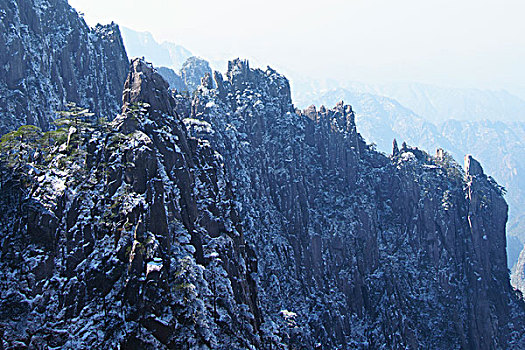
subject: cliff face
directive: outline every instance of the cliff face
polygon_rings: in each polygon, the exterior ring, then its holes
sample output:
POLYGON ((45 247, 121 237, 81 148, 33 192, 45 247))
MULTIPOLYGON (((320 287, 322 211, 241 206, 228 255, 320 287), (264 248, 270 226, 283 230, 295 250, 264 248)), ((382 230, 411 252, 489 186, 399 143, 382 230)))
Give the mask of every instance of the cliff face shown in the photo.
POLYGON ((440 149, 434 157, 414 147, 394 144, 392 156, 377 152, 357 133, 353 109, 341 102, 331 109, 311 107, 301 112, 293 108, 288 80, 272 69, 251 69, 246 61, 232 60, 224 77, 196 60, 185 66, 184 81, 197 92, 174 96, 166 81, 146 62, 136 59, 126 68, 120 67, 127 61, 116 25, 89 29, 65 1, 0 1, 2 22, 0 62, 3 132, 25 123, 46 127, 53 110, 70 100, 91 108, 100 117, 116 109, 117 92, 123 88, 121 113, 109 123, 89 121, 78 109, 57 123, 62 127, 45 133, 28 125, 5 135, 0 144, 0 271, 0 348, 245 349, 335 349, 339 348, 386 349, 480 349, 525 348, 525 309, 522 297, 511 289, 506 265, 505 236, 507 209, 502 189, 485 173, 478 161, 467 155, 464 170, 440 149), (204 73, 199 87, 193 78, 204 73))
POLYGON ((341 103, 332 109, 312 107, 300 112, 293 109, 288 81, 272 69, 252 70, 246 61, 231 61, 225 80, 219 73, 205 76, 194 97, 172 96, 167 83, 151 66, 140 60, 133 60, 124 88, 122 112, 110 123, 94 124, 75 117, 60 121, 64 128, 44 134, 28 126, 3 138, 0 204, 2 211, 0 268, 5 272, 1 287, 0 321, 5 346, 38 347, 205 348, 438 348, 495 349, 525 346, 523 302, 511 289, 506 268, 505 241, 506 206, 501 189, 472 157, 466 157, 465 172, 441 149, 434 157, 414 147, 394 145, 392 157, 377 152, 357 134, 352 107, 341 103))
POLYGON ((420 150, 403 145, 390 158, 371 149, 356 131, 352 108, 341 103, 331 110, 312 107, 302 112, 293 110, 288 81, 269 68, 265 71, 250 69, 247 62, 237 60, 230 63, 225 81, 219 73, 214 75, 214 85, 209 76, 205 77, 192 103, 192 119, 184 120, 192 134, 209 140, 223 156, 239 202, 247 239, 255 248, 259 261, 260 295, 268 329, 293 317, 293 326, 276 331, 283 341, 313 349, 318 343, 327 348, 473 348, 480 349, 505 348, 519 338, 521 320, 514 318, 520 304, 511 290, 506 266, 505 235, 507 208, 501 190, 474 159, 466 157, 466 174, 444 151, 433 157, 420 150), (202 133, 202 120, 213 132, 202 133))
POLYGON ((2 338, 10 346, 31 347, 155 349, 164 348, 248 348, 259 344, 259 329, 262 319, 257 303, 256 285, 252 275, 256 273, 257 263, 252 250, 246 246, 221 156, 205 141, 187 137, 184 125, 174 112, 175 103, 165 81, 146 62, 134 60, 125 85, 122 113, 110 124, 94 125, 70 119, 65 129, 21 141, 13 139, 14 144, 4 144, 0 205, 4 214, 0 236, 2 240, 1 267, 4 276, 1 286, 0 321, 3 332, 2 338), (10 147, 20 151, 13 155, 10 147))
POLYGON ((74 102, 83 107, 89 108, 98 115, 112 118, 119 110, 123 84, 128 70, 128 61, 118 27, 114 24, 89 28, 65 0, 0 0, 0 135, 12 130, 22 125, 31 124, 47 129, 50 119, 55 117, 55 110, 62 110, 67 102, 74 102))

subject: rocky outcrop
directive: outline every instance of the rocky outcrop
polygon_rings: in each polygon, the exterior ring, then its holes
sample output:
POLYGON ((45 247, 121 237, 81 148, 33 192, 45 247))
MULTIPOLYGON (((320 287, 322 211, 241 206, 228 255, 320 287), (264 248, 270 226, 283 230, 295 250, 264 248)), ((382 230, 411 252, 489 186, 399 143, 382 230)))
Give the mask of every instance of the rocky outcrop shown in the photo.
POLYGON ((128 62, 118 26, 114 24, 89 28, 84 21, 68 4, 66 0, 0 0, 0 135, 12 130, 22 125, 31 124, 47 129, 50 119, 55 118, 55 111, 65 109, 66 103, 73 102, 94 112, 101 117, 112 117, 119 111, 122 88, 128 69, 128 62))
POLYGON ((321 348, 461 348, 483 349, 506 348, 523 341, 520 317, 523 303, 510 288, 505 259, 505 229, 507 206, 502 195, 503 191, 491 178, 486 176, 476 159, 467 156, 467 173, 442 151, 437 158, 405 144, 389 158, 367 146, 356 130, 354 114, 350 106, 341 103, 332 109, 311 107, 305 111, 294 111, 288 81, 270 68, 265 71, 251 69, 246 61, 231 61, 225 79, 214 73, 215 89, 203 82, 192 102, 192 119, 186 121, 192 134, 209 140, 222 154, 236 195, 239 200, 246 238, 255 247, 259 260, 260 295, 263 312, 267 317, 263 328, 292 347, 321 348))
POLYGON ((202 78, 207 74, 211 74, 212 72, 208 62, 207 61, 193 55, 184 62, 180 71, 180 75, 185 84, 190 92, 195 91, 200 84, 202 78))
MULTIPOLYGON (((0 244, 0 296, 0 348, 235 349, 339 349, 480 349, 525 348, 523 296, 511 289, 506 267, 505 238, 507 207, 502 190, 470 155, 463 170, 443 149, 434 157, 415 147, 393 145, 393 155, 380 154, 357 133, 353 108, 342 102, 331 108, 313 106, 302 112, 293 107, 288 80, 271 68, 260 70, 239 59, 230 62, 225 77, 197 59, 189 60, 182 72, 184 83, 196 93, 174 95, 168 84, 150 64, 134 58, 125 81, 120 114, 110 123, 79 120, 77 109, 62 121, 62 128, 45 133, 29 125, 4 136, 0 145, 0 244)), ((121 62, 117 27, 90 28, 61 0, 30 3, 1 1, 13 35, 1 36, 12 53, 27 52, 26 62, 49 61, 51 75, 31 80, 15 66, 4 65, 5 86, 15 92, 6 105, 13 118, 4 117, 6 128, 22 123, 19 116, 76 98, 100 114, 112 109, 100 101, 113 101, 105 70, 94 70, 92 63, 104 67, 121 62), (36 44, 19 31, 38 31, 48 25, 36 44), (32 87, 41 100, 26 99, 26 86, 32 87), (29 103, 16 110, 16 94, 29 103), (90 56, 99 46, 111 54, 90 56), (31 51, 42 46, 43 56, 31 51), (57 26, 59 14, 65 26, 57 26)), ((48 114, 36 112, 32 123, 45 127, 48 114)))
POLYGON ((484 173, 482 168, 479 162, 476 160, 470 155, 466 155, 465 158, 465 166, 464 166, 466 174, 469 176, 482 176, 484 173))
POLYGON ((259 310, 255 274, 258 265, 253 251, 246 245, 229 182, 220 156, 205 141, 188 137, 184 124, 174 111, 175 103, 167 84, 147 63, 137 59, 132 61, 124 91, 122 112, 110 125, 71 124, 63 133, 71 137, 52 139, 40 151, 44 157, 34 158, 36 145, 28 141, 13 147, 23 150, 18 156, 9 158, 9 150, 4 147, 0 203, 4 215, 0 235, 3 249, 0 258, 0 264, 5 276, 0 287, 0 325, 4 331, 3 340, 8 347, 115 348, 131 349, 192 348, 234 349, 259 347, 262 316, 259 310))

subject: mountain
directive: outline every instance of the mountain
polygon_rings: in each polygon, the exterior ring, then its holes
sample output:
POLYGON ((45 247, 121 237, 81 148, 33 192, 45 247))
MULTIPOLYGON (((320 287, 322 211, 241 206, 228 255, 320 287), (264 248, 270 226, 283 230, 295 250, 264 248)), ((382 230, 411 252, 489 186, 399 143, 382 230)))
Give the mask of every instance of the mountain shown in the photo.
POLYGON ((390 152, 392 140, 396 139, 424 149, 444 148, 457 160, 462 159, 465 154, 472 154, 483 163, 488 172, 507 189, 506 198, 510 204, 509 223, 506 229, 509 235, 508 244, 509 268, 514 266, 525 241, 525 162, 525 122, 481 121, 469 121, 448 120, 435 124, 400 104, 397 100, 351 89, 337 88, 330 90, 319 91, 313 90, 306 95, 316 105, 332 105, 341 100, 350 102, 356 111, 356 116, 359 132, 370 142, 374 142, 381 151, 390 152))
POLYGON ((133 57, 143 57, 150 62, 154 63, 158 67, 158 71, 169 84, 171 88, 175 89, 180 92, 193 92, 200 83, 201 78, 207 73, 212 72, 208 61, 192 55, 190 51, 179 45, 169 42, 157 43, 150 32, 140 32, 127 28, 123 27, 122 30, 123 41, 127 51, 133 57))
POLYGON ((171 88, 176 90, 180 93, 193 93, 201 83, 201 79, 207 74, 211 74, 212 71, 207 61, 199 57, 191 56, 183 64, 178 74, 168 67, 159 67, 158 72, 168 83, 171 88))
MULTIPOLYGON (((458 149, 469 151, 483 161, 491 170, 495 178, 507 188, 507 198, 511 206, 515 210, 512 214, 517 218, 525 216, 525 122, 507 122, 493 121, 465 122, 450 120, 441 125, 441 134, 456 145, 458 149)), ((521 231, 520 236, 525 242, 525 231, 521 231)), ((508 228, 512 230, 513 226, 508 228)))
POLYGON ((0 135, 26 124, 33 124, 43 128, 47 128, 56 111, 64 109, 65 103, 72 102, 87 108, 101 116, 111 116, 118 112, 123 85, 128 69, 128 59, 123 45, 118 26, 114 24, 89 28, 65 0, 0 0, 0 135))
POLYGON ((525 122, 525 101, 503 90, 491 90, 446 88, 426 84, 410 83, 403 84, 399 83, 381 85, 372 87, 374 93, 394 98, 402 104, 435 123, 439 123, 448 119, 455 119, 463 121, 478 121, 489 120, 510 122, 517 121, 525 122))
MULTIPOLYGON (((472 156, 467 155, 462 169, 447 152, 439 148, 434 156, 412 145, 392 143, 392 153, 380 153, 359 134, 354 108, 339 101, 333 108, 311 106, 302 111, 293 105, 289 80, 271 68, 253 69, 246 60, 230 60, 226 74, 211 71, 199 60, 190 60, 183 74, 185 85, 204 73, 192 94, 174 91, 157 70, 143 59, 132 59, 122 90, 122 110, 110 121, 90 115, 85 109, 71 106, 48 132, 29 124, 3 135, 0 145, 0 270, 0 344, 1 348, 150 349, 408 349, 492 349, 525 347, 525 300, 509 283, 505 238, 508 209, 503 190, 472 156)), ((377 111, 400 108, 388 100, 364 96, 377 111)), ((37 10, 44 2, 25 4, 37 10)), ((53 29, 63 23, 56 18, 53 29)))
POLYGON ((378 149, 384 152, 390 152, 392 148, 392 142, 394 138, 425 149, 436 149, 440 147, 455 155, 460 155, 455 159, 461 159, 465 153, 460 151, 446 138, 440 132, 438 127, 404 106, 394 99, 369 93, 341 88, 335 88, 331 90, 319 92, 311 91, 308 96, 312 105, 333 105, 340 101, 348 101, 356 112, 359 132, 370 142, 375 143, 378 149))
POLYGON ((171 69, 167 67, 159 67, 157 70, 160 75, 167 81, 170 87, 171 88, 181 92, 185 91, 189 91, 187 86, 186 85, 186 84, 181 76, 171 69))
POLYGON ((164 66, 178 71, 186 60, 193 55, 190 51, 183 47, 169 42, 158 43, 154 38, 150 32, 139 32, 122 26, 122 37, 128 54, 132 57, 144 57, 149 61, 153 62, 158 66, 164 66))
POLYGON ((198 57, 189 57, 184 63, 181 69, 180 74, 189 91, 195 91, 200 84, 203 77, 207 74, 211 74, 212 72, 208 62, 205 60, 198 57))
POLYGON ((299 107, 304 108, 318 95, 325 95, 336 88, 387 97, 395 100, 432 123, 438 125, 449 119, 464 121, 482 121, 486 120, 510 122, 525 122, 525 101, 503 90, 487 90, 459 88, 448 88, 426 84, 413 83, 366 84, 358 82, 344 82, 333 80, 319 81, 306 79, 298 76, 293 82, 294 92, 293 97, 299 107))
POLYGON ((445 153, 433 158, 421 150, 403 145, 391 158, 370 149, 357 132, 352 108, 341 103, 333 110, 311 108, 301 113, 294 112, 288 81, 273 70, 252 70, 244 61, 233 61, 224 80, 215 73, 215 90, 208 78, 197 92, 192 111, 193 117, 208 122, 211 131, 204 131, 201 125, 193 128, 192 119, 186 123, 196 136, 208 138, 224 157, 240 202, 247 240, 253 244, 258 255, 265 258, 259 262, 262 308, 269 316, 292 314, 299 329, 290 334, 290 342, 312 348, 317 341, 330 349, 342 346, 378 348, 382 344, 394 348, 491 348, 507 344, 509 338, 493 332, 494 326, 471 323, 490 314, 506 325, 506 300, 512 293, 506 266, 505 237, 506 206, 501 191, 474 160, 467 158, 466 175, 445 153), (455 315, 445 320, 436 314, 455 315))
POLYGON ((8 344, 24 344, 29 347, 96 348, 193 348, 197 346, 235 348, 257 344, 258 337, 253 331, 261 322, 252 274, 256 265, 252 251, 245 244, 228 182, 218 154, 206 143, 187 137, 184 125, 174 112, 175 102, 165 81, 150 66, 134 59, 125 85, 122 112, 111 124, 81 125, 71 118, 59 132, 67 133, 67 138, 53 137, 54 144, 44 148, 29 142, 16 146, 23 150, 2 173, 1 204, 7 215, 2 232, 2 266, 9 275, 2 286, 1 320, 8 344), (20 182, 39 187, 30 194, 20 182), (42 157, 34 160, 34 146, 41 149, 42 157))
POLYGON ((352 108, 341 103, 332 110, 311 108, 302 112, 294 110, 288 80, 273 70, 252 70, 246 61, 232 60, 225 78, 220 74, 206 75, 194 96, 173 96, 167 82, 146 62, 134 59, 125 85, 122 112, 109 124, 80 123, 74 114, 52 134, 41 134, 36 129, 18 130, 28 136, 21 139, 11 132, 2 144, 2 175, 0 205, 4 214, 0 235, 3 247, 0 263, 6 277, 1 286, 0 320, 7 343, 39 347, 120 347, 125 349, 172 348, 283 348, 287 347, 358 348, 488 348, 523 345, 523 301, 511 290, 506 265, 505 240, 506 207, 501 188, 485 175, 478 161, 468 156, 465 173, 442 151, 435 158, 418 149, 403 145, 390 157, 372 150, 357 132, 352 108))

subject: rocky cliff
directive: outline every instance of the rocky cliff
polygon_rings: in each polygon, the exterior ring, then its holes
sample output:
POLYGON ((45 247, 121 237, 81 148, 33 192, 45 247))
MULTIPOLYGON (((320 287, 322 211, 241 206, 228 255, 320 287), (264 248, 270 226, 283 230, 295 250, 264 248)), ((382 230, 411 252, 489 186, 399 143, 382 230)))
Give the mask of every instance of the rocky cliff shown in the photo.
POLYGON ((525 349, 525 306, 522 295, 511 288, 506 264, 505 231, 507 208, 502 189, 470 155, 462 168, 441 148, 433 156, 415 147, 394 143, 391 156, 378 152, 357 133, 353 107, 339 102, 333 109, 312 106, 301 112, 292 105, 289 81, 273 69, 251 69, 247 61, 232 60, 224 76, 195 61, 183 69, 184 84, 196 89, 193 94, 174 94, 160 74, 143 60, 134 59, 124 72, 118 69, 125 59, 117 26, 89 28, 64 1, 19 2, 2 2, 2 37, 10 55, 3 58, 2 122, 6 131, 26 122, 45 128, 54 108, 70 100, 92 108, 96 117, 107 115, 115 108, 116 90, 123 91, 121 112, 110 122, 87 117, 83 109, 72 109, 47 133, 30 124, 4 135, 0 144, 0 271, 0 348, 240 349, 525 349), (114 90, 113 75, 126 82, 114 90))
POLYGON ((134 60, 125 85, 122 112, 111 124, 95 125, 70 120, 62 121, 65 128, 43 135, 37 131, 23 140, 14 138, 4 142, 0 204, 4 213, 0 236, 3 249, 1 255, 2 278, 0 313, 4 345, 15 348, 114 348, 137 349, 180 348, 250 348, 260 344, 259 330, 262 319, 258 304, 255 276, 257 265, 254 253, 246 244, 220 154, 216 153, 206 141, 188 137, 181 119, 174 112, 175 103, 165 81, 146 62, 134 60))
POLYGON ((288 81, 269 67, 266 71, 251 69, 246 61, 231 61, 225 79, 219 74, 205 77, 192 103, 192 118, 184 120, 192 134, 209 140, 223 156, 239 202, 247 239, 255 248, 259 261, 259 278, 261 302, 269 329, 285 318, 290 329, 278 331, 282 340, 297 348, 457 348, 483 349, 508 348, 520 339, 523 304, 511 289, 506 265, 505 236, 507 209, 501 188, 485 174, 477 161, 467 156, 465 172, 442 150, 435 157, 410 146, 394 147, 393 156, 386 156, 367 146, 356 130, 354 114, 350 106, 340 103, 333 109, 311 107, 304 111, 294 111, 288 81))
POLYGON ((55 118, 55 111, 63 109, 67 102, 74 102, 91 110, 101 117, 113 117, 119 110, 123 84, 128 70, 128 59, 123 45, 118 26, 114 24, 89 28, 84 21, 68 4, 66 0, 0 0, 0 135, 12 130, 22 125, 31 124, 46 129, 50 119, 55 118))
POLYGON ((434 157, 416 148, 395 145, 391 157, 375 151, 357 134, 353 109, 341 103, 332 109, 311 107, 301 112, 293 109, 288 81, 272 69, 254 70, 244 61, 232 61, 226 74, 205 75, 194 97, 173 96, 167 82, 147 63, 134 59, 124 87, 122 112, 110 124, 85 122, 74 115, 58 122, 63 128, 42 134, 37 128, 26 127, 5 136, 2 143, 1 224, 1 268, 5 272, 1 287, 0 322, 5 346, 24 347, 218 348, 233 349, 258 348, 449 348, 486 349, 523 347, 523 300, 511 289, 506 267, 505 234, 507 207, 500 187, 484 173, 480 164, 469 155, 462 170, 442 149, 434 157))
MULTIPOLYGON (((457 160, 462 160, 465 154, 472 154, 482 163, 484 167, 507 191, 505 198, 509 206, 509 220, 507 224, 507 245, 508 267, 512 268, 515 264, 525 241, 525 122, 510 122, 496 121, 499 114, 493 113, 490 120, 475 121, 479 116, 472 117, 471 121, 447 120, 448 116, 443 113, 438 124, 433 124, 426 115, 418 115, 393 99, 364 92, 360 87, 334 89, 329 87, 322 91, 320 86, 308 86, 296 81, 292 89, 303 104, 308 102, 317 104, 333 105, 342 100, 351 102, 356 112, 356 119, 359 133, 369 142, 375 143, 380 151, 389 152, 393 137, 420 148, 432 150, 440 147, 445 149, 457 160)), ((490 116, 492 112, 478 106, 478 110, 482 110, 490 116)), ((438 104, 442 110, 448 108, 441 102, 438 104)), ((421 94, 423 100, 427 94, 421 94)))

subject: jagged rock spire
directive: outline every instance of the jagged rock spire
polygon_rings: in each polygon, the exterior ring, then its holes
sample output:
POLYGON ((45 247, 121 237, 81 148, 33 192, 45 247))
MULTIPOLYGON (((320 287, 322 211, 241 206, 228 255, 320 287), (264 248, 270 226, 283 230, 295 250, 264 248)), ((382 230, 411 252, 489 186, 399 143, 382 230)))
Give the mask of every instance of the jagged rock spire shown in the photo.
POLYGON ((400 151, 401 153, 406 151, 408 147, 406 141, 402 141, 404 142, 402 143, 400 151))
POLYGON ((227 76, 229 81, 237 88, 239 88, 241 84, 249 79, 250 69, 248 60, 242 60, 238 58, 228 62, 228 67, 227 76))
POLYGON ((163 77, 155 70, 151 64, 140 58, 134 58, 131 62, 128 76, 124 86, 124 90, 122 99, 123 105, 123 114, 127 111, 130 105, 139 102, 150 104, 151 110, 169 114, 174 114, 175 103, 170 90, 169 85, 163 77))
POLYGON ((399 154, 399 150, 396 139, 394 137, 393 142, 393 149, 392 153, 394 157, 395 156, 399 154))
POLYGON ((474 176, 479 175, 483 175, 484 173, 483 169, 480 163, 469 154, 465 156, 465 171, 467 175, 474 176))

